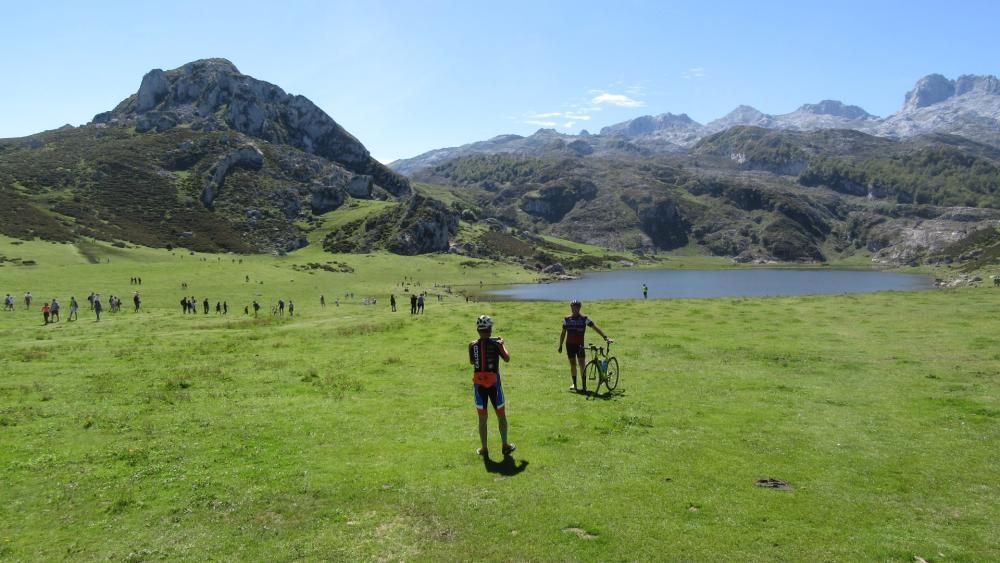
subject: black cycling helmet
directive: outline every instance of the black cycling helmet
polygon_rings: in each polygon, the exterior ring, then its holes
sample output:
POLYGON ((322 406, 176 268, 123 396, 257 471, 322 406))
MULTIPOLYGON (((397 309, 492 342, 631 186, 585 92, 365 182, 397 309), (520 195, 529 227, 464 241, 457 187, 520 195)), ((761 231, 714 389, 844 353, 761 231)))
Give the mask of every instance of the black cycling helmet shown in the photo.
POLYGON ((573 299, 570 303, 571 306, 581 306, 582 304, 580 300, 578 299, 573 299))

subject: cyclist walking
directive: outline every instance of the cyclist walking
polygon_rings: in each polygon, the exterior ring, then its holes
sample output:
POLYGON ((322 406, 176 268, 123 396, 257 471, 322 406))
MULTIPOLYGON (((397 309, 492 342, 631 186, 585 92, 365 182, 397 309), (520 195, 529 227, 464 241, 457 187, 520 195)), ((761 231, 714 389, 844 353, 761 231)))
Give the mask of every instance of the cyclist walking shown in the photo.
POLYGON ((501 452, 506 456, 513 452, 517 447, 508 441, 508 426, 505 414, 505 400, 500 375, 500 358, 509 363, 510 355, 502 337, 492 337, 492 319, 486 315, 480 315, 475 323, 480 337, 469 344, 469 356, 473 369, 473 394, 478 416, 478 424, 481 446, 475 453, 488 459, 487 430, 488 415, 487 403, 491 401, 497 417, 502 446, 501 452))
POLYGON ((608 342, 612 341, 589 317, 581 314, 582 303, 578 300, 574 300, 570 303, 571 315, 564 317, 559 343, 558 352, 562 353, 564 340, 565 340, 570 367, 572 382, 570 391, 578 391, 577 382, 577 370, 578 366, 582 384, 582 393, 587 393, 587 384, 585 372, 585 361, 586 355, 584 343, 585 330, 588 326, 593 328, 608 342))

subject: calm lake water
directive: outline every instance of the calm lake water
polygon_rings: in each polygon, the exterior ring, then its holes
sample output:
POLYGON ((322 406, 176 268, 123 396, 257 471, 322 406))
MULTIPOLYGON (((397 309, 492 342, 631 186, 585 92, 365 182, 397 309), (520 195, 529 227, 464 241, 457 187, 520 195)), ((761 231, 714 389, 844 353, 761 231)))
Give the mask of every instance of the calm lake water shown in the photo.
POLYGON ((740 269, 736 270, 626 270, 586 274, 580 279, 540 284, 519 284, 485 292, 487 296, 518 300, 545 300, 560 301, 576 298, 581 300, 642 298, 641 286, 644 282, 649 288, 649 298, 698 298, 740 296, 764 296, 855 293, 895 290, 906 291, 933 288, 933 279, 925 275, 867 271, 830 270, 760 269, 740 269))

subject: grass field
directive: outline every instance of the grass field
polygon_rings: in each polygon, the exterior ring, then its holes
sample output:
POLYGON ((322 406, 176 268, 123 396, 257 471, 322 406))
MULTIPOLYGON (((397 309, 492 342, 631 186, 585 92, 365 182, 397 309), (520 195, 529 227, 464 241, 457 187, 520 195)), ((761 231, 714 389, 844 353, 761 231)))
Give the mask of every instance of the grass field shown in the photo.
POLYGON ((618 393, 600 398, 569 394, 566 359, 555 352, 565 305, 548 303, 471 303, 434 285, 470 286, 531 279, 525 270, 453 257, 336 256, 309 249, 282 258, 239 256, 0 240, 0 292, 16 295, 17 311, 0 314, 0 560, 580 560, 987 561, 1000 559, 1000 320, 1000 291, 985 289, 788 298, 587 302, 583 310, 614 338, 624 374, 618 393), (503 372, 514 457, 501 460, 494 417, 490 419, 493 459, 486 464, 473 453, 478 444, 466 348, 478 314, 491 314, 513 357, 503 372), (388 293, 404 296, 403 278, 431 293, 424 316, 388 311, 388 293), (90 290, 124 297, 124 312, 95 321, 84 300, 90 290), (279 297, 296 302, 296 318, 246 318, 242 307, 257 298, 267 310, 279 297), (182 295, 228 301, 229 316, 180 314, 182 295), (43 327, 38 305, 55 295, 63 302, 63 322, 43 327), (79 322, 64 321, 70 294, 83 303, 79 322), (761 488, 754 481, 771 478, 787 481, 793 490, 761 488), (347 263, 354 273, 333 273, 308 264, 347 263), (140 289, 145 311, 132 314, 130 295, 140 289), (35 295, 35 310, 25 311, 20 298, 27 289, 35 295), (375 307, 359 304, 365 295, 379 298, 375 307))

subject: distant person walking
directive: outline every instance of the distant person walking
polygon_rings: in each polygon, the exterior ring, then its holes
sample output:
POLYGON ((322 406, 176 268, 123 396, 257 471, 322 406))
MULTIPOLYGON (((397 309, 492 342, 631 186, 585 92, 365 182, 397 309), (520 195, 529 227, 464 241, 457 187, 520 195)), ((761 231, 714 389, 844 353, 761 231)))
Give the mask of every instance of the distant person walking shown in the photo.
POLYGON ((44 324, 46 325, 50 323, 50 306, 47 302, 43 304, 41 311, 42 311, 44 324))
POLYGON ((25 293, 24 298, 25 307, 30 310, 31 303, 33 298, 30 291, 29 291, 25 293))
POLYGON ((14 298, 9 293, 4 296, 4 311, 14 311, 14 298))
POLYGON ((227 301, 223 301, 223 314, 224 316, 228 315, 228 306, 227 301))
POLYGON ((283 317, 285 309, 285 304, 284 300, 280 299, 278 301, 278 305, 279 315, 283 317))
POLYGON ((396 299, 393 293, 390 296, 390 303, 392 313, 397 311, 396 306, 396 299))
POLYGON ((417 297, 415 294, 411 294, 410 297, 411 311, 411 315, 416 314, 417 310, 417 297))
POLYGON ((292 317, 294 316, 294 304, 292 300, 289 300, 288 305, 289 316, 292 317))
POLYGON ((93 309, 95 313, 97 322, 101 321, 101 315, 103 306, 101 303, 99 294, 95 294, 93 301, 93 309))
POLYGON ((133 298, 134 308, 134 312, 138 313, 140 311, 141 307, 141 298, 139 293, 138 292, 134 292, 133 298))
POLYGON ((572 384, 569 390, 577 392, 577 368, 578 365, 582 383, 582 393, 587 393, 587 383, 585 371, 585 332, 587 327, 593 327, 606 341, 610 341, 609 337, 588 317, 581 314, 582 303, 578 300, 573 300, 570 305, 571 315, 564 317, 559 343, 558 352, 562 352, 564 339, 565 341, 571 372, 572 384))
POLYGON ((217 302, 215 309, 215 311, 217 315, 221 315, 222 313, 222 309, 221 302, 217 302))
POLYGON ((325 296, 321 294, 320 299, 321 308, 325 308, 325 296))
POLYGON ((648 287, 644 282, 642 285, 642 291, 644 300, 647 299, 648 295, 648 287))
POLYGON ((79 307, 78 303, 75 298, 76 297, 72 295, 69 307, 69 312, 68 321, 73 321, 78 320, 77 312, 79 307))
POLYGON ((60 313, 61 305, 57 298, 53 298, 50 308, 50 318, 52 322, 59 322, 60 318, 60 313))
POLYGON ((260 307, 259 303, 255 300, 252 304, 254 312, 254 317, 257 318, 260 307))
POLYGON ((209 301, 206 297, 203 301, 203 310, 205 315, 209 314, 210 309, 210 305, 209 301))
POLYGON ((424 310, 425 302, 425 297, 424 293, 422 293, 418 296, 417 301, 417 309, 419 314, 423 314, 424 310))
POLYGON ((505 401, 500 374, 500 359, 509 362, 510 356, 502 337, 492 337, 492 319, 486 315, 480 315, 476 321, 476 326, 479 337, 468 345, 470 363, 473 368, 473 394, 478 416, 478 428, 482 446, 475 451, 479 455, 488 458, 487 428, 488 416, 487 406, 491 401, 498 420, 498 427, 501 438, 503 455, 507 456, 515 450, 516 446, 508 441, 508 425, 505 413, 505 401))

